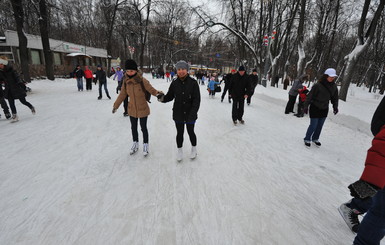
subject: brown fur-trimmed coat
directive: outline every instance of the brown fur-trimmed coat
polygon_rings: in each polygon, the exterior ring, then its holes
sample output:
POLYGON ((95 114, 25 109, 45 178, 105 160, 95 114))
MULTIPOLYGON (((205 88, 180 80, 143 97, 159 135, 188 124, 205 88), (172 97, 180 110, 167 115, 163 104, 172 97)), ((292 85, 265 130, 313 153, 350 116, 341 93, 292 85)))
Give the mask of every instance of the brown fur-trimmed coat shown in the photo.
POLYGON ((147 102, 145 97, 145 93, 142 89, 141 83, 143 82, 144 88, 150 93, 155 96, 158 94, 158 91, 152 87, 148 80, 144 78, 138 73, 134 77, 130 78, 125 74, 123 80, 122 88, 118 97, 115 102, 113 107, 117 109, 124 100, 128 94, 129 98, 128 111, 129 116, 137 118, 141 118, 146 117, 150 114, 150 109, 147 102))

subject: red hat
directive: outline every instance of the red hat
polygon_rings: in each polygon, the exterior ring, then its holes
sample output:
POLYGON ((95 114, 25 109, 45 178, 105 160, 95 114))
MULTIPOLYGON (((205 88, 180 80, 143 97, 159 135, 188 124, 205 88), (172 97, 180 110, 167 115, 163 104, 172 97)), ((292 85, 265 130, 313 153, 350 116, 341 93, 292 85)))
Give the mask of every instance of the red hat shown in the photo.
POLYGON ((232 69, 231 72, 234 73, 237 71, 234 69, 232 69))

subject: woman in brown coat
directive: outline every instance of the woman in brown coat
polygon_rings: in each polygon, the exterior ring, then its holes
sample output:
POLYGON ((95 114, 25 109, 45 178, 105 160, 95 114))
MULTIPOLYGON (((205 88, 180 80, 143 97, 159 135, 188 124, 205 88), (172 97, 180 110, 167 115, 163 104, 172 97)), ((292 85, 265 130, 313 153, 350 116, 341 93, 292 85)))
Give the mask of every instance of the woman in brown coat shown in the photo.
POLYGON ((128 114, 130 117, 132 134, 133 138, 133 145, 130 151, 130 154, 134 154, 138 149, 138 132, 137 128, 138 120, 139 119, 141 127, 141 131, 143 132, 143 152, 144 156, 147 156, 149 150, 148 145, 148 141, 147 118, 150 113, 150 109, 146 97, 146 91, 152 95, 157 96, 160 92, 151 86, 148 80, 142 77, 138 72, 137 63, 133 60, 126 60, 125 67, 126 71, 123 80, 122 88, 119 95, 114 104, 112 112, 115 113, 116 111, 127 96, 129 96, 128 110, 128 114))

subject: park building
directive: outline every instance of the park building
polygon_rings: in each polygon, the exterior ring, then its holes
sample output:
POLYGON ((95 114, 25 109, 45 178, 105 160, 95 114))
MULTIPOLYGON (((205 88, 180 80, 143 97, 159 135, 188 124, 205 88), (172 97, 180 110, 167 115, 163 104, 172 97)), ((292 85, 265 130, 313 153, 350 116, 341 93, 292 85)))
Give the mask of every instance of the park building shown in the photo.
MULTIPOLYGON (((96 66, 100 64, 105 68, 107 64, 107 50, 103 49, 85 46, 59 40, 49 39, 51 50, 53 54, 54 71, 55 77, 69 77, 71 72, 74 70, 76 65, 78 64, 82 66, 89 65, 91 70, 96 70, 96 66)), ((45 69, 45 63, 41 38, 40 36, 27 34, 26 35, 28 41, 27 45, 29 56, 30 77, 34 78, 46 76, 45 69)), ((0 36, 0 55, 4 55, 8 57, 10 63, 20 72, 20 65, 19 42, 17 32, 10 30, 5 31, 5 36, 0 36)))

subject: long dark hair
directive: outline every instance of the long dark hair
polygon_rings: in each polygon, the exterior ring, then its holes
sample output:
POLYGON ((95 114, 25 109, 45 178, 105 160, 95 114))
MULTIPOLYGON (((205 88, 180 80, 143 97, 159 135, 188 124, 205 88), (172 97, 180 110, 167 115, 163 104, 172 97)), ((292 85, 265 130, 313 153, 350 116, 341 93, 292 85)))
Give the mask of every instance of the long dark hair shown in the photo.
POLYGON ((327 81, 327 78, 330 77, 326 74, 324 74, 319 78, 318 82, 327 81))

